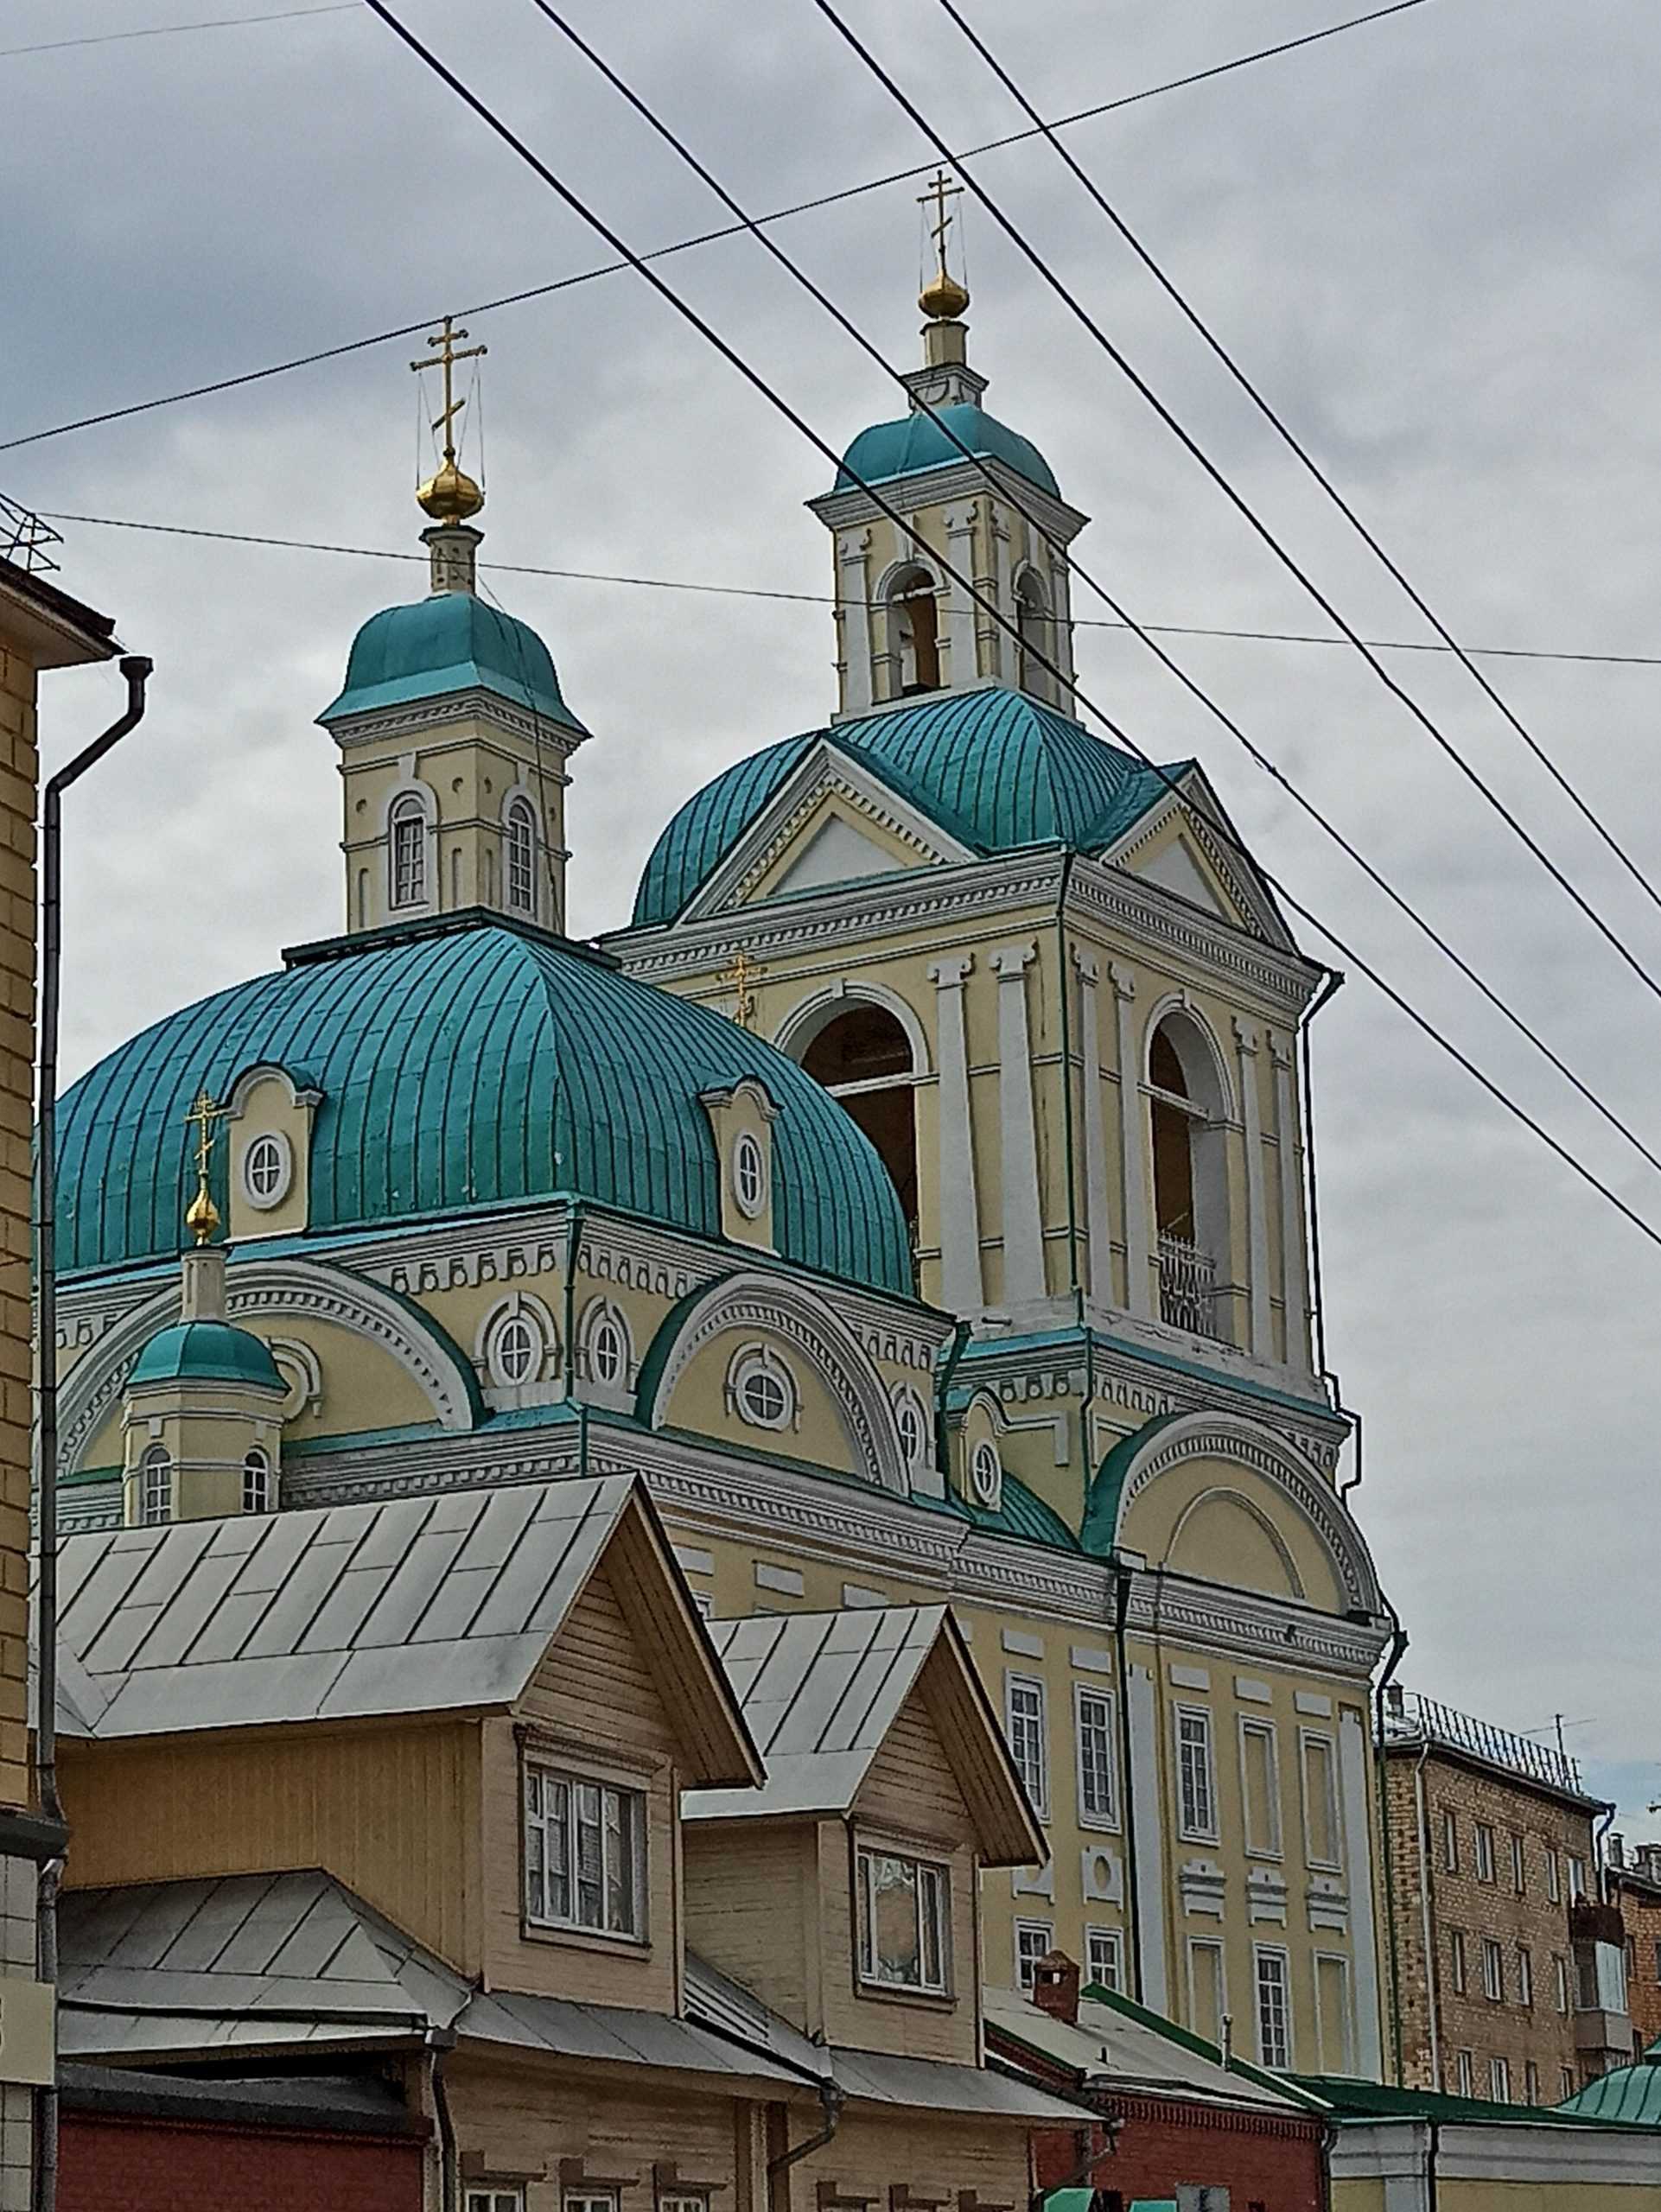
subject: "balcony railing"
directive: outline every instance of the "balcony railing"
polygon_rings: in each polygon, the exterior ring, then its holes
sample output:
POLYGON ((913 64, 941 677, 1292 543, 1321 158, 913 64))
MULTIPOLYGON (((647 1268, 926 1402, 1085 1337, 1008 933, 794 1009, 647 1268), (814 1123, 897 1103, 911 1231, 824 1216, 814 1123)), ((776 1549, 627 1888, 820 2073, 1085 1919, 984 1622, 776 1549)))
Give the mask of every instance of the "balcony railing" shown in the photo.
POLYGON ((1386 1739, 1431 1740, 1561 1790, 1583 1795, 1577 1762, 1553 1745, 1540 1744, 1422 1696, 1404 1694, 1398 1708, 1387 1703, 1384 1719, 1386 1739))
POLYGON ((1161 1233, 1158 1239, 1161 1315, 1166 1324, 1205 1336, 1217 1335, 1214 1317, 1216 1301, 1215 1262, 1212 1256, 1187 1239, 1161 1233))

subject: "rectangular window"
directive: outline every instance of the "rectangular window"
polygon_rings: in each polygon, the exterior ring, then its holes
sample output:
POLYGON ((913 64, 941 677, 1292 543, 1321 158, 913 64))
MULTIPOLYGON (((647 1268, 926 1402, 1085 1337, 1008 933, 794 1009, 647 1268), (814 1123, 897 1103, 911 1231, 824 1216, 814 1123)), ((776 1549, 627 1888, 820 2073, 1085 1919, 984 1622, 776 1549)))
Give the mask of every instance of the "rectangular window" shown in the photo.
POLYGON ((471 2187, 467 2190, 464 2201, 465 2212, 525 2212, 525 2197, 523 2189, 516 2185, 506 2187, 471 2187))
POLYGON ((1539 2069, 1535 2061, 1525 2061, 1524 2079, 1525 2101, 1531 2106, 1537 2106, 1541 2102, 1539 2069))
POLYGON ((1086 1980, 1116 1993, 1123 1990, 1123 1954, 1122 1932, 1117 1929, 1092 1926, 1085 1929, 1086 1980))
POLYGON ((1449 1931, 1450 1980, 1453 1992, 1457 1994, 1465 1994, 1467 1986, 1467 1939, 1462 1930, 1455 1929, 1449 1931))
POLYGON ((1053 1946, 1053 1924, 1047 1921, 1017 1920, 1015 1924, 1015 1960, 1017 1987, 1029 1993, 1034 1986, 1035 1969, 1039 1962, 1053 1946))
POLYGON ((1458 1873, 1460 1866, 1459 1838, 1457 1814, 1453 1808, 1446 1808, 1442 1815, 1442 1857, 1444 1872, 1458 1873))
POLYGON ((1512 1885, 1515 1893, 1520 1896, 1526 1893, 1526 1866, 1524 1838, 1520 1833, 1513 1832, 1511 1837, 1512 1885))
POLYGON ((1519 1947, 1518 1956, 1518 2003, 1525 2008, 1531 2008, 1534 2003, 1532 1957, 1531 1950, 1525 1947, 1519 1947))
POLYGON ((1560 2081, 1561 2100, 1566 2100, 1575 2094, 1576 2084, 1575 2074, 1571 2069, 1566 2067, 1560 2069, 1560 2081))
POLYGON ((1548 1847, 1544 1853, 1547 1893, 1549 1901, 1555 1904, 1562 1902, 1562 1880, 1560 1855, 1555 1848, 1548 1847))
POLYGON ((533 1924, 570 1928, 637 1939, 645 1935, 645 1800, 642 1793, 529 1764, 524 1774, 524 1838, 526 1917, 533 1924))
POLYGON ((1109 1694, 1081 1684, 1074 1684, 1078 1801, 1080 1825, 1086 1827, 1115 1828, 1118 1821, 1113 1700, 1109 1694))
POLYGON ((1183 1838, 1212 1841, 1218 1840, 1212 1717, 1207 1708, 1181 1706, 1174 1709, 1178 1764, 1179 1827, 1183 1838))
POLYGON ((1341 1862, 1341 1840, 1338 1805, 1334 1747, 1330 1736, 1306 1731, 1300 1736, 1307 1864, 1314 1867, 1338 1868, 1341 1862))
POLYGON ((1590 1897, 1587 1885, 1586 1864, 1577 1857, 1571 1856, 1568 1862, 1569 1882, 1569 1896, 1571 1903, 1590 1897))
POLYGON ((1490 2060, 1490 2092, 1492 2101, 1499 2102, 1510 2102, 1511 2090, 1508 2061, 1503 2057, 1495 2056, 1490 2060))
POLYGON ((1221 1942, 1206 1939, 1191 1939, 1188 1945, 1190 2024, 1195 2033, 1220 2047, 1223 2018, 1227 2009, 1224 1948, 1221 1942))
POLYGON ((1491 2002, 1502 2003, 1505 1996, 1504 1980, 1504 1955, 1501 1945, 1492 1939, 1484 1939, 1482 1947, 1483 1966, 1483 1983, 1485 1998, 1491 2002))
POLYGON ((1314 1962, 1318 2042, 1321 2072, 1346 2075, 1354 2071, 1349 1986, 1349 1961, 1338 1954, 1317 1954, 1314 1962))
POLYGON ((1560 2015, 1566 2015, 1571 2011, 1569 1961, 1562 1955, 1554 1955, 1553 1961, 1556 2009, 1560 2015))
MULTIPOLYGON (((562 2196, 562 2212, 618 2212, 617 2199, 615 2192, 589 2190, 564 2192, 562 2196)), ((521 2192, 512 2200, 516 2212, 522 2212, 524 2199, 521 2192)))
POLYGON ((1455 2053, 1456 2093, 1462 2097, 1470 2098, 1474 2094, 1474 2054, 1468 2050, 1461 2050, 1455 2053))
POLYGON ((1495 1878, 1494 1831, 1491 1825, 1479 1822, 1473 1825, 1474 1870, 1476 1880, 1486 1884, 1492 1884, 1495 1878))
POLYGON ((1246 1853, 1251 1856, 1279 1858, 1282 1853, 1282 1828, 1276 1732, 1273 1723, 1243 1718, 1239 1726, 1246 1853))
POLYGON ((1041 1819, 1047 1819, 1049 1809, 1047 1714, 1044 1683, 1040 1680, 1011 1674, 1006 1675, 1006 1733, 1011 1754, 1035 1811, 1041 1819))
POLYGON ((940 1866, 885 1851, 861 1847, 856 1855, 860 1972, 863 1981, 879 1986, 944 1995, 946 1990, 950 1940, 947 1875, 940 1866))
POLYGON ((1285 2070, 1290 2064, 1291 2037, 1291 2007, 1289 1955, 1283 1950, 1259 1946, 1255 1951, 1255 1964, 1259 2063, 1266 2068, 1285 2070))

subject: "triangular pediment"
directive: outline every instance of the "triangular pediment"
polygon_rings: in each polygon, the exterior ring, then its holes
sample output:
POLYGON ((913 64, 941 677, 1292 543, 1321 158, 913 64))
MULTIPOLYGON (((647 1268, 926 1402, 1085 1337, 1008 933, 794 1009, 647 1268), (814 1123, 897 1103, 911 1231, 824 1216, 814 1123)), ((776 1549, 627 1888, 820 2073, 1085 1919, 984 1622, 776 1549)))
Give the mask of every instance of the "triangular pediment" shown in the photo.
POLYGON ((792 772, 754 819, 686 910, 688 920, 781 898, 831 890, 841 885, 971 860, 977 856, 828 739, 810 747, 792 772))
POLYGON ((1179 787, 1142 817, 1117 844, 1102 855, 1111 865, 1184 901, 1187 905, 1287 951, 1296 951, 1296 944, 1269 890, 1205 776, 1194 768, 1181 778, 1179 787))

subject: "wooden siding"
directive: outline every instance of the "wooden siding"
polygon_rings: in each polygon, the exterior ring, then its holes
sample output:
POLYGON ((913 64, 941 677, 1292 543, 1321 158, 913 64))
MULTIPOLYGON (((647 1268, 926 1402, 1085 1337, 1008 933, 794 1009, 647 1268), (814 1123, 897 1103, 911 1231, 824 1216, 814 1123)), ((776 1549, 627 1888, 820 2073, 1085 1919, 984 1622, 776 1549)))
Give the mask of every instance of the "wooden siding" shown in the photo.
MULTIPOLYGON (((988 2202, 1023 2209, 1030 2200, 1028 2131, 1024 2123, 959 2114, 865 2109, 846 2110, 833 2141, 789 2171, 787 2193, 776 2212, 814 2212, 818 2183, 834 2183, 838 2196, 862 2197, 876 2207, 887 2207, 892 2186, 903 2183, 915 2196, 955 2201, 958 2190, 971 2190, 988 2202)), ((795 2120, 791 2141, 799 2143, 810 2130, 805 2114, 795 2120)))
POLYGON ((688 1948, 750 1990, 805 2034, 822 2024, 817 1903, 817 1828, 811 1822, 757 1821, 689 1824, 684 1832, 688 1948))
POLYGON ((477 1724, 454 1722, 362 1730, 262 1730, 240 1738, 166 1738, 105 1746, 67 1740, 60 1748, 62 1791, 73 1838, 65 1880, 76 1888, 322 1867, 464 1974, 479 1971, 477 1823, 479 1756, 477 1724))
POLYGON ((915 1694, 901 1710, 869 1769, 854 1808, 858 1817, 903 1834, 914 1834, 937 1845, 945 1843, 972 1848, 976 1840, 971 1813, 929 1706, 915 1694))

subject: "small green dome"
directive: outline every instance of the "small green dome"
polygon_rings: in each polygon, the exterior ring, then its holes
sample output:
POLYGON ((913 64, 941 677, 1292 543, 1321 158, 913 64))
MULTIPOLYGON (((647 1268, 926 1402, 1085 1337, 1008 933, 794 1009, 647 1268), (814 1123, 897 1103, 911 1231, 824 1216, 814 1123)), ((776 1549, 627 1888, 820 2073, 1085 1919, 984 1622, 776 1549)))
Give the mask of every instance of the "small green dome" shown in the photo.
POLYGON ((188 1381, 213 1381, 245 1384, 284 1395, 287 1387, 264 1341, 249 1332, 214 1319, 177 1323, 159 1332, 145 1344, 129 1376, 129 1387, 188 1381))
POLYGON ((1054 498, 1061 497, 1055 477, 1037 447, 974 404, 960 404, 935 410, 935 416, 920 412, 868 428, 855 439, 844 454, 834 489, 840 491, 856 488, 856 480, 872 485, 964 461, 965 455, 947 429, 976 459, 999 459, 1017 474, 1054 498))
POLYGON ((564 704, 549 649, 531 626, 480 600, 470 591, 454 591, 383 610, 360 626, 351 647, 343 690, 317 719, 325 725, 353 715, 462 690, 483 689, 585 734, 584 728, 564 704))

